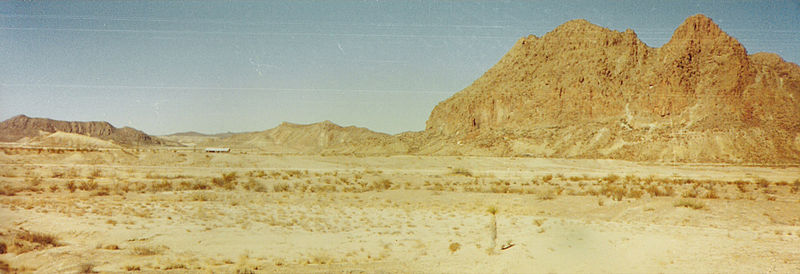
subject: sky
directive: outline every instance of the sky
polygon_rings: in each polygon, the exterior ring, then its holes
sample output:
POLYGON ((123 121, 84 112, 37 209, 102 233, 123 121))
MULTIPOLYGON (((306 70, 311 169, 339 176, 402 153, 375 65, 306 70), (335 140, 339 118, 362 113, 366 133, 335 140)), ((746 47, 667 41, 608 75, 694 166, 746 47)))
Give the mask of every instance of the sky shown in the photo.
POLYGON ((157 135, 188 131, 208 133, 258 131, 272 128, 284 121, 307 124, 327 120, 345 126, 353 125, 391 134, 422 130, 434 106, 472 83, 499 60, 519 38, 532 34, 540 37, 568 20, 583 18, 595 24, 615 30, 633 29, 642 41, 652 47, 661 47, 685 18, 701 12, 714 20, 723 30, 740 41, 750 53, 773 52, 794 63, 800 63, 800 1, 403 1, 6 1, 0 2, 0 121, 19 114, 63 120, 88 121, 107 121, 118 127, 129 126, 157 135))

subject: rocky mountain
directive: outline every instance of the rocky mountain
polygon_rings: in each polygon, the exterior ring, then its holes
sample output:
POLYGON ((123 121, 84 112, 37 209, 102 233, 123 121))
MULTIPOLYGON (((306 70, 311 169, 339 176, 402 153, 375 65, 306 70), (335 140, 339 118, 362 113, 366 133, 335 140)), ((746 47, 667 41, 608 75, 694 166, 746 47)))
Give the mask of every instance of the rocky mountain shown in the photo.
POLYGON ((695 15, 685 20, 674 32, 671 40, 660 48, 652 48, 640 41, 633 30, 613 31, 582 20, 569 21, 541 37, 531 36, 520 39, 500 61, 472 84, 436 106, 429 117, 424 134, 428 144, 420 147, 420 153, 451 154, 527 155, 540 157, 607 158, 647 161, 800 163, 800 67, 769 53, 748 54, 744 47, 704 15, 695 15))
POLYGON ((48 135, 57 132, 72 133, 97 138, 103 140, 110 140, 117 144, 132 145, 166 145, 171 144, 164 140, 148 135, 141 131, 129 127, 117 128, 107 122, 96 121, 88 122, 62 121, 43 118, 33 118, 22 115, 18 115, 0 123, 0 141, 10 142, 17 141, 26 137, 31 138, 48 135))
POLYGON ((395 137, 387 134, 375 132, 368 129, 351 126, 343 127, 328 121, 304 125, 285 122, 274 128, 265 131, 249 133, 235 134, 229 137, 203 143, 204 146, 221 146, 235 148, 253 148, 272 153, 301 153, 308 154, 331 153, 339 154, 358 153, 370 154, 399 153, 406 153, 409 149, 395 137))

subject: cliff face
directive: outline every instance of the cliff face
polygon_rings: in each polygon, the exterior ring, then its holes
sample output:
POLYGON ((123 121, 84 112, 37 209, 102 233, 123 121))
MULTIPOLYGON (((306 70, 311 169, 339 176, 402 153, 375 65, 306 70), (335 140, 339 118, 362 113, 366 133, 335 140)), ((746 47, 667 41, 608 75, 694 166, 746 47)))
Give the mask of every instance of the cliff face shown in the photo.
POLYGON ((46 133, 62 132, 79 134, 97 138, 104 140, 111 140, 118 144, 139 145, 161 145, 166 143, 163 140, 146 134, 138 130, 129 127, 117 128, 107 122, 102 122, 98 121, 88 122, 61 121, 42 118, 33 118, 23 115, 19 115, 0 123, 0 140, 8 142, 17 140, 27 137, 36 137, 46 133))
POLYGON ((783 61, 778 55, 763 53, 749 55, 741 44, 721 30, 712 20, 702 15, 694 15, 676 29, 670 41, 660 48, 651 48, 640 41, 632 30, 617 32, 594 25, 584 20, 569 21, 542 37, 530 36, 519 40, 499 62, 471 85, 436 106, 427 121, 425 135, 444 143, 427 152, 503 155, 524 155, 550 157, 607 158, 654 161, 796 163, 800 159, 800 66, 783 61))

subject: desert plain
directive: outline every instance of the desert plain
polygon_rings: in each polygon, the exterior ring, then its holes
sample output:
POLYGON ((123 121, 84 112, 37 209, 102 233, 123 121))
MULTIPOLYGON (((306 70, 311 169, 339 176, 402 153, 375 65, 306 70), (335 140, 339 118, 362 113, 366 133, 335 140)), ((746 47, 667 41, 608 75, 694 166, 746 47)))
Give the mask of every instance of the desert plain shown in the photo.
POLYGON ((720 272, 800 272, 800 167, 789 165, 669 164, 610 160, 451 156, 392 156, 267 154, 253 150, 216 153, 181 148, 55 149, 6 146, 0 152, 0 266, 4 272, 60 273, 75 272, 271 273, 276 272, 350 273, 399 272, 504 273, 642 272, 653 273, 720 272))

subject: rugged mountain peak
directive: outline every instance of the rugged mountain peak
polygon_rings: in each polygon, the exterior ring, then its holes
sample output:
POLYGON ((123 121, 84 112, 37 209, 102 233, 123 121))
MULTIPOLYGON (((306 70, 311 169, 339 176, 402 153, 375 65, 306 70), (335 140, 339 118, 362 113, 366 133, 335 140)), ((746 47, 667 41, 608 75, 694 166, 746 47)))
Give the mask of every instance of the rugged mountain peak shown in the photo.
POLYGON ((453 145, 439 145, 441 153, 457 153, 554 157, 605 158, 654 161, 725 162, 788 162, 800 160, 800 91, 800 70, 796 65, 784 62, 777 56, 762 54, 748 56, 743 46, 705 15, 694 15, 676 29, 670 41, 661 48, 650 48, 639 40, 633 30, 618 32, 595 25, 583 20, 572 20, 541 37, 530 36, 520 39, 499 62, 469 86, 436 106, 426 123, 426 134, 453 145))
POLYGON ((674 32, 669 42, 665 44, 663 48, 667 50, 690 51, 694 51, 700 53, 719 55, 736 55, 740 57, 746 56, 746 50, 737 40, 726 33, 711 19, 702 14, 697 14, 686 19, 674 32))
POLYGON ((702 14, 696 14, 686 19, 681 25, 677 27, 672 36, 672 40, 699 39, 713 39, 717 37, 730 38, 711 18, 709 18, 702 14))

